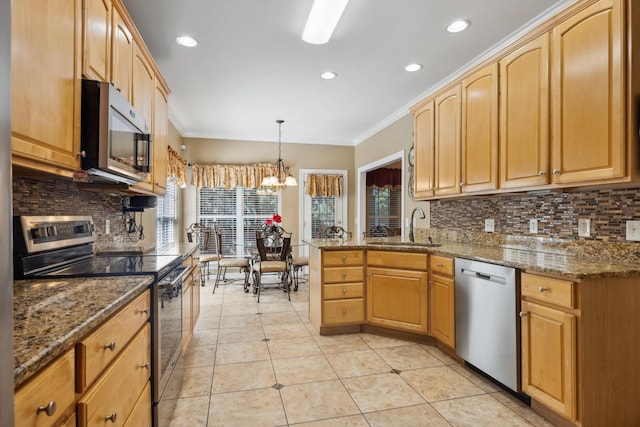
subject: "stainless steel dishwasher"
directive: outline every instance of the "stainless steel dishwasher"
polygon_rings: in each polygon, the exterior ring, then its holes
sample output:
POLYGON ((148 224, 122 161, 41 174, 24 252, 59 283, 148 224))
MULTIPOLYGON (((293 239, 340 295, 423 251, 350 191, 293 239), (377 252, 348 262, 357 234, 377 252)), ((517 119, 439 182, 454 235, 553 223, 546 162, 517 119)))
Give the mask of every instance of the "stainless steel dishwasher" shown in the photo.
POLYGON ((518 304, 516 290, 516 269, 464 259, 455 258, 456 353, 467 362, 514 391, 519 392, 518 336, 517 331, 519 323, 517 312, 518 304))

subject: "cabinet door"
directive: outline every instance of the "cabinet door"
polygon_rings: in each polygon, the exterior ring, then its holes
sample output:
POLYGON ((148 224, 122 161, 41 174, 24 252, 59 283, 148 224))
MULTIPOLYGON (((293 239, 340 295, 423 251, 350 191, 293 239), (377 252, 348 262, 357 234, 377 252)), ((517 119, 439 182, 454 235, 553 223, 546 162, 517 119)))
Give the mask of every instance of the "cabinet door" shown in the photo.
POLYGON ((154 111, 153 130, 152 134, 153 138, 153 166, 152 170, 153 182, 153 191, 155 194, 162 195, 166 194, 167 168, 168 132, 168 102, 164 91, 156 85, 154 95, 154 111))
POLYGON ((201 283, 201 270, 199 265, 194 267, 194 271, 192 275, 193 280, 192 283, 192 314, 191 318, 192 332, 195 327, 200 313, 200 305, 201 283))
POLYGON ((624 131, 624 106, 623 28, 621 0, 602 0, 580 12, 554 28, 552 34, 552 71, 551 80, 552 102, 552 153, 553 183, 561 183, 595 180, 621 177, 625 175, 625 157, 626 147, 624 131))
POLYGON ((115 88, 119 90, 126 99, 131 102, 132 98, 131 87, 132 87, 133 53, 133 38, 130 30, 122 18, 118 9, 113 7, 112 48, 112 62, 111 81, 115 88))
POLYGON ((185 278, 183 285, 182 304, 182 341, 183 351, 186 350, 190 340, 192 328, 192 296, 193 292, 192 287, 193 282, 190 275, 185 278))
POLYGON ((90 79, 102 81, 110 81, 111 30, 112 16, 112 10, 111 0, 83 0, 83 75, 90 79))
POLYGON ((460 193, 460 163, 461 91, 460 84, 437 97, 434 104, 435 114, 435 138, 434 142, 435 148, 435 196, 456 194, 460 193))
POLYGON ((433 323, 432 326, 432 332, 435 338, 436 338, 451 348, 455 349, 455 292, 454 279, 450 277, 445 277, 432 274, 431 278, 432 302, 431 306, 433 323))
POLYGON ((45 2, 34 0, 13 1, 11 21, 12 25, 11 56, 12 80, 12 151, 14 164, 70 177, 80 166, 78 154, 80 143, 80 66, 81 7, 80 0, 54 0, 45 2))
POLYGON ((549 169, 549 37, 546 33, 503 58, 500 63, 500 188, 515 188, 548 184, 549 169))
POLYGON ((414 112, 414 199, 420 200, 433 197, 434 192, 434 104, 432 100, 418 110, 414 112))
POLYGON ((521 309, 522 369, 522 390, 533 398, 572 420, 576 420, 576 319, 574 315, 540 305, 532 302, 522 301, 521 309))
POLYGON ((462 117, 461 140, 461 189, 463 193, 496 189, 498 184, 498 64, 494 63, 462 80, 462 117))
POLYGON ((140 46, 134 42, 132 94, 132 105, 146 120, 149 127, 152 123, 154 99, 155 88, 154 73, 148 60, 140 46))
POLYGON ((368 268, 367 279, 367 319, 369 323, 409 331, 427 333, 427 272, 377 268, 368 268))

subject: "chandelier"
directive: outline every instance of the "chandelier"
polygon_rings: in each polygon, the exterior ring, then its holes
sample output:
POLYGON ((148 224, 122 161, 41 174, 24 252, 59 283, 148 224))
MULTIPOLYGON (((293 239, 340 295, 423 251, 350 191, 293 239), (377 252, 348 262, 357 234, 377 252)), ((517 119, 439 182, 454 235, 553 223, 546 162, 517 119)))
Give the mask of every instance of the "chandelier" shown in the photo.
POLYGON ((282 188, 286 188, 288 186, 298 186, 296 179, 292 175, 288 173, 289 168, 285 165, 281 155, 281 127, 285 120, 276 120, 279 132, 278 137, 278 157, 276 165, 276 171, 273 175, 265 177, 261 183, 261 193, 274 192, 282 188))

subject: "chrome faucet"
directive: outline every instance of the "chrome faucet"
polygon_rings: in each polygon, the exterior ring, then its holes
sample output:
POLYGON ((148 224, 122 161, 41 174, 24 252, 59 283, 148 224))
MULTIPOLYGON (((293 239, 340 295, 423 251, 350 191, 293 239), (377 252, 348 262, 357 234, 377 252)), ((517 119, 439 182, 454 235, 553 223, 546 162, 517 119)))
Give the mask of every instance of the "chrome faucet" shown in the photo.
POLYGON ((424 210, 420 207, 417 207, 413 209, 411 216, 410 225, 409 238, 410 242, 415 242, 414 229, 414 214, 418 211, 420 212, 420 216, 421 220, 426 218, 424 210))

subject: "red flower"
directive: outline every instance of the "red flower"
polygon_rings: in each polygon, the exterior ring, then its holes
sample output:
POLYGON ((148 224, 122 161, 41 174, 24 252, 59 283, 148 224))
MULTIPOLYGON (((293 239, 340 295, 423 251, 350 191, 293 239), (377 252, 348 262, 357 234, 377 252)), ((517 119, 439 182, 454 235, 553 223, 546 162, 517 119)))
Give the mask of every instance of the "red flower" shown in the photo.
POLYGON ((276 214, 274 214, 273 217, 273 221, 277 223, 281 223, 282 219, 280 215, 276 214))
POLYGON ((268 226, 272 225, 272 221, 271 219, 267 219, 266 221, 265 219, 265 224, 268 226))

